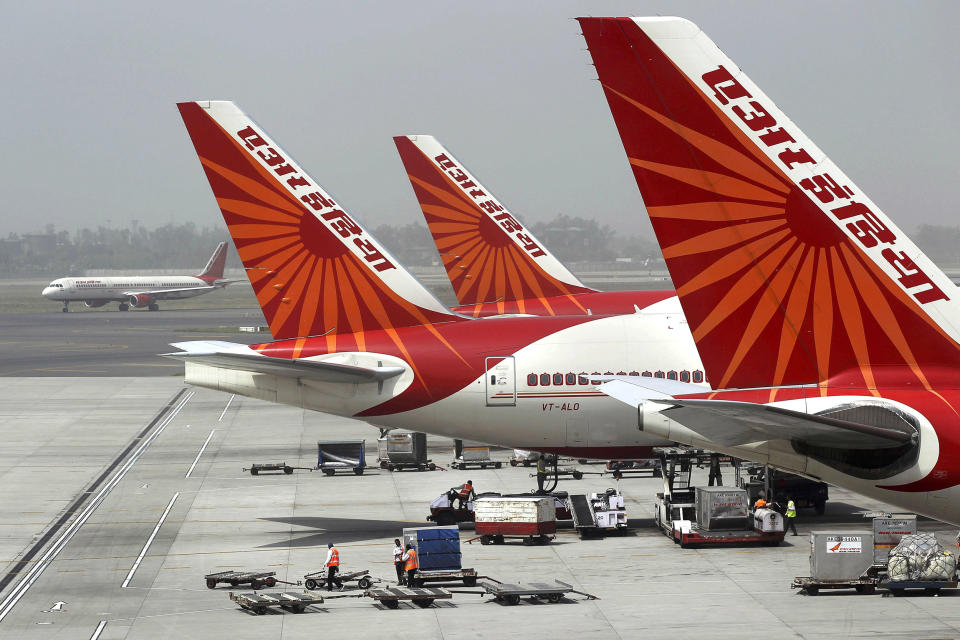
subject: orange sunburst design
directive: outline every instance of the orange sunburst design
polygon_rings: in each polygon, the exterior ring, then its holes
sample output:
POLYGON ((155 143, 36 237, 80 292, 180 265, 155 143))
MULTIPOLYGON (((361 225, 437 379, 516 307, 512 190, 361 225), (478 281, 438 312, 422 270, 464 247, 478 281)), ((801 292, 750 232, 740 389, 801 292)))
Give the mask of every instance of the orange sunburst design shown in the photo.
MULTIPOLYGON (((878 365, 901 365, 926 389, 930 381, 916 362, 957 360, 957 347, 918 306, 855 244, 700 91, 651 45, 645 50, 637 38, 623 49, 619 60, 654 68, 635 73, 599 57, 604 54, 592 50, 612 112, 709 376, 720 387, 749 387, 817 383, 846 371, 858 370, 865 386, 876 388, 875 370, 878 365), (920 327, 927 336, 933 328, 939 350, 906 339, 920 327), (929 358, 921 360, 916 350, 923 349, 929 358)), ((617 39, 604 41, 604 47, 619 46, 617 39)))

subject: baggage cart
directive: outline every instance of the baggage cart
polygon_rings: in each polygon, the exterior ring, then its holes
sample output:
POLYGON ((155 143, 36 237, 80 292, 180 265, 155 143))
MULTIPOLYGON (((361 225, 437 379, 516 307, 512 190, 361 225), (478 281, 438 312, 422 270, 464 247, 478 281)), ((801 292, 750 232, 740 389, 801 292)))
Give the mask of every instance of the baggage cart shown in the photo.
MULTIPOLYGON (((374 578, 369 575, 369 570, 363 570, 354 572, 336 575, 335 580, 345 585, 345 583, 356 581, 356 587, 362 590, 366 590, 376 583, 383 582, 378 578, 374 578)), ((304 585, 307 590, 318 590, 326 587, 327 579, 327 570, 310 573, 304 575, 304 585)))
MULTIPOLYGON (((473 502, 468 502, 465 509, 453 508, 459 501, 451 501, 449 497, 449 491, 437 497, 430 505, 430 515, 425 519, 443 526, 451 525, 463 522, 474 522, 475 518, 473 502)), ((476 498, 491 497, 548 497, 554 499, 556 520, 570 520, 572 516, 566 499, 569 494, 565 491, 556 491, 542 495, 533 493, 519 494, 502 494, 495 492, 486 492, 478 494, 476 498)))
POLYGON ((436 599, 452 599, 452 593, 442 588, 428 588, 390 587, 381 589, 369 589, 363 594, 391 609, 397 609, 401 601, 410 601, 422 608, 428 608, 436 599))
POLYGON ((605 466, 608 472, 616 479, 621 479, 628 476, 637 477, 661 477, 661 471, 658 459, 636 459, 634 460, 610 460, 606 462, 605 466))
POLYGON ((490 447, 486 444, 470 442, 457 439, 455 440, 454 459, 450 465, 452 468, 461 470, 474 469, 485 469, 489 467, 500 469, 503 463, 499 461, 492 461, 490 457, 490 447))
POLYGON ((552 603, 559 603, 568 593, 575 593, 586 596, 588 600, 600 599, 598 597, 575 589, 570 584, 557 580, 550 582, 520 583, 515 584, 483 580, 480 585, 486 593, 494 596, 494 600, 509 605, 515 605, 519 604, 521 597, 529 597, 531 601, 546 600, 552 603))
POLYGON ((922 590, 927 595, 937 596, 942 589, 952 589, 957 587, 958 583, 956 579, 949 581, 884 581, 879 583, 880 588, 889 590, 895 596, 904 596, 908 590, 922 590))
POLYGON ((229 584, 232 588, 243 584, 249 584, 252 589, 257 590, 264 586, 271 587, 275 586, 278 582, 275 571, 244 571, 229 570, 204 575, 207 588, 211 589, 215 588, 218 584, 229 584))
POLYGON ((274 471, 283 473, 289 475, 296 469, 312 471, 314 469, 307 467, 302 467, 287 465, 286 462, 279 462, 277 463, 254 463, 248 468, 243 468, 242 471, 247 472, 254 476, 260 475, 261 473, 274 471))
POLYGON ((471 587, 477 584, 478 575, 475 569, 471 568, 463 568, 454 570, 424 570, 418 569, 414 575, 413 584, 406 586, 416 587, 420 587, 429 582, 445 582, 460 581, 465 586, 471 587))
POLYGON ((509 464, 514 467, 520 465, 527 467, 535 465, 539 457, 539 453, 537 452, 519 449, 514 449, 514 453, 508 460, 509 464))
POLYGON ((242 608, 261 616, 272 607, 287 609, 295 613, 303 613, 309 605, 324 603, 324 598, 317 594, 310 594, 303 592, 253 593, 235 594, 231 592, 228 597, 242 608))
POLYGON ((318 461, 317 466, 325 475, 332 476, 338 471, 351 471, 356 475, 362 475, 366 466, 365 455, 365 440, 351 440, 349 441, 318 441, 318 461))
POLYGON ((819 591, 823 589, 854 589, 861 594, 872 594, 875 592, 878 582, 877 576, 864 576, 856 578, 844 580, 818 580, 811 577, 795 577, 791 586, 792 589, 800 589, 807 593, 807 595, 814 596, 818 595, 819 591))
POLYGON ((427 458, 427 438, 425 433, 419 432, 410 433, 388 433, 377 440, 379 467, 390 471, 400 471, 406 469, 421 471, 433 471, 438 468, 432 461, 427 458))

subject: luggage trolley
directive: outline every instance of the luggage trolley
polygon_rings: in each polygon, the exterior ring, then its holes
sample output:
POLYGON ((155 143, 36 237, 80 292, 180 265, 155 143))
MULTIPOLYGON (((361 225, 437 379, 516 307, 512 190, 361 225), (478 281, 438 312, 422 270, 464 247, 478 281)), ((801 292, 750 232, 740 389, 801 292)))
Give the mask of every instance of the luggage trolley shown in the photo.
POLYGON ((486 593, 494 596, 494 600, 509 605, 517 605, 524 596, 529 597, 534 602, 541 599, 554 603, 559 603, 568 593, 575 593, 586 596, 588 600, 600 599, 596 596, 576 590, 570 584, 557 580, 550 582, 518 583, 504 583, 484 580, 478 584, 486 593))

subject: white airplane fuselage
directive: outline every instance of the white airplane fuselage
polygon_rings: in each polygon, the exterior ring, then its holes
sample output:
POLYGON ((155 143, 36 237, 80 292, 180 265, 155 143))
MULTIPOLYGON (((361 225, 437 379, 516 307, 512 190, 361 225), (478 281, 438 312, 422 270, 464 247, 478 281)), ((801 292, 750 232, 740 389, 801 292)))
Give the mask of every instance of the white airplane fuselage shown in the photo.
POLYGON ((56 279, 43 289, 42 294, 45 298, 66 303, 71 302, 85 302, 89 306, 100 306, 108 302, 117 301, 135 306, 148 306, 153 300, 183 299, 201 295, 222 287, 215 282, 210 284, 197 276, 157 276, 80 277, 68 277, 56 279))

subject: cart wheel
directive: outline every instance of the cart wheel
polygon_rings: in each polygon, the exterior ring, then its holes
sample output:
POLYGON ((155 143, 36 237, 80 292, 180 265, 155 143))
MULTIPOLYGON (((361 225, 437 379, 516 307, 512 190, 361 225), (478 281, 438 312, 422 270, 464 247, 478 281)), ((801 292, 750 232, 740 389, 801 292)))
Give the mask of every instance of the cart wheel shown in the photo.
POLYGON ((902 588, 894 588, 890 590, 894 597, 900 597, 904 595, 905 595, 905 590, 902 588))
POLYGON ((480 469, 486 469, 487 467, 488 466, 484 463, 481 463, 480 465, 480 469))
POLYGON ((875 586, 873 585, 862 584, 856 586, 856 591, 861 594, 871 594, 875 592, 875 586))
POLYGON ((468 576, 463 578, 463 582, 464 586, 468 587, 472 587, 476 586, 477 582, 476 576, 468 576))
POLYGON ((258 475, 259 471, 258 469, 252 468, 250 470, 250 474, 254 476, 258 475))
POLYGON ((549 544, 550 540, 549 536, 544 535, 540 535, 542 536, 539 536, 539 541, 538 541, 540 545, 545 545, 549 544))
POLYGON ((815 586, 809 586, 805 588, 806 593, 810 596, 814 596, 818 595, 819 591, 819 587, 815 586))
POLYGON ((382 602, 387 608, 392 609, 397 609, 399 606, 399 602, 396 600, 383 600, 382 602))
POLYGON ((413 603, 422 608, 426 608, 430 607, 433 603, 435 599, 429 598, 419 599, 413 599, 413 603))
POLYGON ((575 470, 572 473, 572 477, 576 480, 582 479, 583 478, 583 474, 581 471, 575 470))
POLYGON ((417 468, 418 472, 421 472, 426 471, 426 465, 424 464, 419 464, 417 468))
POLYGON ((284 470, 283 468, 285 474, 289 475, 293 473, 293 468, 289 466, 284 466, 284 470))
POLYGON ((333 476, 335 473, 336 472, 332 469, 325 469, 324 468, 323 473, 328 476, 333 476))
POLYGON ((273 577, 267 577, 265 581, 266 586, 271 588, 275 586, 277 582, 275 578, 273 577))
POLYGON ((624 477, 623 476, 622 472, 619 470, 615 470, 612 475, 613 475, 613 479, 620 480, 624 477))
POLYGON ((502 462, 498 461, 494 465, 496 469, 500 469, 502 466, 502 462))
POLYGON ((504 599, 507 604, 513 606, 519 604, 520 600, 520 596, 516 594, 509 594, 504 596, 504 599))
POLYGON ((263 585, 263 583, 258 580, 254 580, 252 581, 251 582, 251 588, 252 590, 256 590, 260 589, 263 585))
POLYGON ((372 581, 368 578, 364 577, 359 579, 357 584, 358 588, 365 590, 372 586, 372 581))
POLYGON ((506 544, 507 540, 507 539, 502 536, 494 536, 493 539, 493 543, 496 544, 506 544))
POLYGON ((391 464, 386 464, 385 467, 387 470, 391 472, 395 471, 396 468, 394 464, 390 463, 391 464))
POLYGON ((355 475, 362 476, 363 474, 363 467, 358 467, 352 471, 355 475))
POLYGON ((431 471, 435 471, 437 467, 436 468, 436 464, 432 463, 429 463, 428 466, 428 470, 431 471))
POLYGON ((296 605, 293 609, 294 612, 299 614, 305 612, 306 608, 306 605, 300 604, 302 605, 296 605))
POLYGON ((530 461, 525 459, 522 463, 524 467, 529 467, 530 465, 530 461))
POLYGON ((240 583, 236 580, 230 580, 229 583, 232 587, 237 587, 239 584, 240 583))
POLYGON ((305 588, 308 590, 315 590, 318 586, 316 581, 312 579, 309 579, 305 581, 305 588))
POLYGON ((509 463, 512 467, 516 467, 518 463, 515 459, 511 459, 510 461, 509 459, 509 463))
POLYGON ((258 607, 253 609, 254 613, 257 615, 264 615, 266 612, 266 607, 258 607))
POLYGON ((206 585, 208 589, 213 589, 215 588, 217 584, 216 580, 206 580, 206 585))
POLYGON ((386 461, 380 461, 379 464, 380 468, 383 469, 387 469, 388 467, 388 465, 386 461))
POLYGON ((488 535, 481 535, 480 537, 480 541, 482 545, 489 545, 493 543, 493 539, 492 536, 488 535))
POLYGON ((558 594, 556 593, 554 594, 549 594, 548 597, 549 602, 554 603, 559 603, 563 597, 562 594, 558 594))

